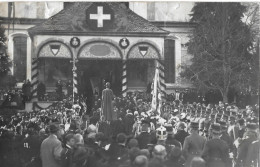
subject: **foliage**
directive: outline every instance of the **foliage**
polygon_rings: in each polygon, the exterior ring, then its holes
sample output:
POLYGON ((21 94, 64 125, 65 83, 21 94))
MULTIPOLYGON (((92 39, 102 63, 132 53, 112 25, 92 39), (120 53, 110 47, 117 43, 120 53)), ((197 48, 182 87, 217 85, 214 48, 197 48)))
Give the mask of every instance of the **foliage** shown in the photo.
POLYGON ((240 89, 244 87, 248 87, 250 81, 256 72, 257 66, 256 62, 258 58, 253 47, 254 35, 251 31, 250 26, 243 21, 244 14, 248 8, 240 3, 228 2, 230 3, 216 2, 212 3, 208 2, 202 2, 200 3, 196 3, 192 10, 193 14, 192 15, 191 22, 195 22, 199 25, 193 30, 190 41, 188 43, 188 52, 193 55, 191 66, 183 66, 183 71, 180 75, 189 80, 200 89, 212 89, 219 90, 223 96, 223 100, 227 103, 227 96, 230 89, 240 89))
POLYGON ((5 31, 4 27, 0 25, 0 76, 1 80, 0 81, 0 85, 3 85, 6 80, 9 70, 10 72, 11 62, 8 55, 7 54, 7 50, 6 41, 7 39, 5 35, 5 31))

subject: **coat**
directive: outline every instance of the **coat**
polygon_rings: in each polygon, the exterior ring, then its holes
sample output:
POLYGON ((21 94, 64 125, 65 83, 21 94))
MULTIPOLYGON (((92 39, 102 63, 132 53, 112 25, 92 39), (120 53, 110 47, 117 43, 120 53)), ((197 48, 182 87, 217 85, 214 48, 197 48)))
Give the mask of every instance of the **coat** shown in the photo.
POLYGON ((179 141, 182 145, 183 146, 185 138, 190 135, 189 134, 189 133, 184 130, 178 130, 176 134, 174 136, 175 139, 179 141))
POLYGON ((248 158, 249 155, 247 154, 249 150, 250 145, 255 141, 257 140, 257 134, 255 132, 247 131, 244 135, 244 136, 241 143, 240 144, 237 150, 237 165, 235 166, 248 166, 248 164, 246 164, 246 162, 248 158))
POLYGON ((204 158, 206 162, 208 167, 231 167, 232 165, 232 164, 229 158, 229 148, 228 144, 224 141, 220 139, 212 139, 208 141, 207 141, 204 148, 202 155, 202 158, 204 158))
POLYGON ((148 148, 148 144, 151 144, 152 140, 151 134, 150 134, 147 132, 143 132, 138 136, 135 138, 138 140, 139 148, 142 149, 146 149, 148 148))
POLYGON ((188 167, 190 167, 191 162, 194 157, 198 156, 200 157, 202 153, 204 147, 205 141, 206 143, 206 138, 205 138, 201 136, 197 133, 192 133, 192 134, 186 137, 184 141, 183 150, 184 157, 186 158, 185 166, 188 167))
POLYGON ((56 135, 50 135, 49 137, 42 142, 41 146, 41 150, 40 150, 42 162, 42 167, 60 167, 60 163, 59 162, 61 155, 62 149, 62 145, 60 141, 58 139, 56 135))
POLYGON ((116 119, 116 115, 113 110, 113 100, 114 96, 112 90, 110 89, 104 89, 102 93, 102 112, 106 121, 111 121, 116 119))

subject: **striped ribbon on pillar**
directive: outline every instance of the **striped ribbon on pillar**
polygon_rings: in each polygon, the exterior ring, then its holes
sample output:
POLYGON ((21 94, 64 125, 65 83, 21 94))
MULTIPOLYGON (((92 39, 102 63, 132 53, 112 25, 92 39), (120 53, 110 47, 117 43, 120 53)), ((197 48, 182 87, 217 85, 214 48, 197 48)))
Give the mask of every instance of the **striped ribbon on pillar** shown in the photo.
POLYGON ((38 77, 38 60, 36 57, 32 62, 32 70, 31 75, 32 73, 31 81, 32 91, 31 95, 32 93, 32 98, 36 98, 37 97, 37 93, 38 77))
POLYGON ((166 90, 165 92, 166 88, 165 82, 165 78, 164 71, 165 73, 164 66, 164 62, 161 60, 156 60, 156 63, 158 63, 159 73, 159 79, 161 87, 162 95, 162 99, 165 100, 166 94, 166 90))
POLYGON ((73 73, 73 91, 74 97, 73 97, 75 101, 75 97, 77 97, 78 93, 78 87, 77 74, 76 70, 74 70, 73 73))
POLYGON ((127 67, 126 62, 128 61, 124 60, 123 59, 123 63, 122 66, 123 64, 122 71, 122 94, 124 98, 127 94, 127 67))

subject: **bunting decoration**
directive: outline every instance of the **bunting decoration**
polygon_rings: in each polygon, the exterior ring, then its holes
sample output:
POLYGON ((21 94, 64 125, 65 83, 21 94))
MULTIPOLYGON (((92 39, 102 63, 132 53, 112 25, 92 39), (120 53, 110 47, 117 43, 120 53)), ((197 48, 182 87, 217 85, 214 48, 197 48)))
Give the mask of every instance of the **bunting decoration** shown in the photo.
POLYGON ((36 98, 37 97, 37 93, 38 77, 38 59, 34 59, 32 62, 32 82, 31 80, 32 88, 32 98, 36 98))
POLYGON ((122 75, 122 94, 124 98, 127 94, 127 71, 126 60, 123 60, 123 64, 122 75))
POLYGON ((165 77, 164 71, 165 73, 164 64, 162 60, 156 60, 156 63, 158 67, 159 71, 159 78, 161 93, 161 97, 163 101, 165 101, 166 93, 165 77))

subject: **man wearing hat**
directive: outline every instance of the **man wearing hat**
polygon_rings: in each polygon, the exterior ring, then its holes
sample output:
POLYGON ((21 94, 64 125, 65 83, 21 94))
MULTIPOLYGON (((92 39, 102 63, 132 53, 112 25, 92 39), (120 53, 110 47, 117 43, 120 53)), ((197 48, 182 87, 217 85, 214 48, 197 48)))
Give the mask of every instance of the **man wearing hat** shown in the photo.
POLYGON ((231 137, 234 142, 236 139, 237 130, 238 130, 235 124, 235 117, 234 116, 230 116, 229 118, 229 122, 228 133, 230 137, 231 137))
POLYGON ((173 128, 171 124, 167 124, 165 125, 167 136, 167 138, 165 142, 166 148, 168 148, 169 146, 180 147, 178 148, 182 149, 182 147, 181 143, 177 140, 175 139, 173 131, 173 128))
POLYGON ((60 163, 59 160, 61 155, 62 149, 62 145, 58 138, 59 136, 59 126, 55 124, 51 124, 49 127, 49 131, 50 133, 49 137, 42 142, 41 147, 41 151, 40 149, 42 162, 42 167, 60 167, 60 163))
POLYGON ((141 131, 140 135, 135 138, 138 140, 140 150, 141 149, 146 149, 148 148, 148 144, 151 144, 152 137, 150 133, 149 132, 150 125, 149 122, 145 121, 143 121, 141 125, 141 131))
POLYGON ((237 150, 237 166, 242 166, 247 167, 245 166, 249 166, 252 164, 246 164, 251 162, 247 162, 246 160, 248 157, 247 153, 248 153, 249 146, 255 141, 258 139, 258 135, 257 131, 258 129, 258 125, 255 123, 248 122, 246 126, 246 131, 241 142, 240 143, 237 150))
POLYGON ((215 123, 211 125, 211 127, 212 139, 206 142, 205 146, 203 150, 202 157, 206 162, 208 167, 224 167, 233 166, 230 164, 232 164, 229 158, 229 151, 228 146, 226 142, 220 139, 221 132, 221 128, 220 124, 216 123, 215 123))
POLYGON ((233 142, 232 138, 228 135, 227 130, 227 123, 223 120, 222 119, 219 123, 221 127, 221 132, 220 139, 224 141, 228 144, 229 148, 229 152, 231 152, 233 149, 233 142))
POLYGON ((177 131, 175 135, 174 134, 175 139, 179 141, 183 147, 183 145, 184 141, 187 136, 189 136, 189 133, 184 130, 186 127, 184 122, 179 122, 177 125, 177 131))
POLYGON ((206 142, 206 138, 203 137, 198 134, 199 123, 197 122, 191 122, 190 125, 190 135, 186 137, 184 141, 183 152, 184 156, 186 160, 185 166, 188 167, 190 167, 190 164, 193 158, 197 156, 201 156, 202 151, 205 143, 206 142))

